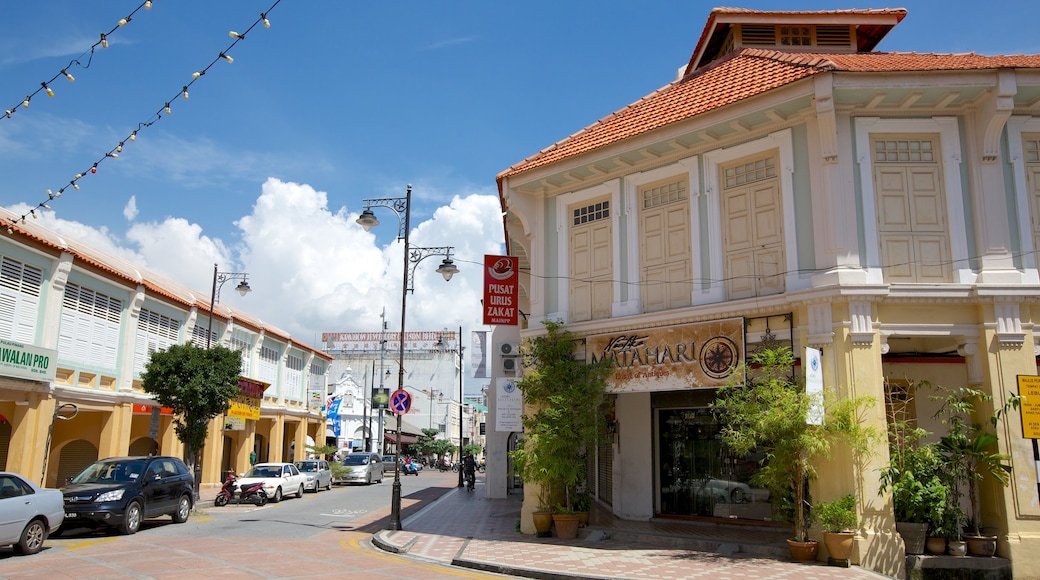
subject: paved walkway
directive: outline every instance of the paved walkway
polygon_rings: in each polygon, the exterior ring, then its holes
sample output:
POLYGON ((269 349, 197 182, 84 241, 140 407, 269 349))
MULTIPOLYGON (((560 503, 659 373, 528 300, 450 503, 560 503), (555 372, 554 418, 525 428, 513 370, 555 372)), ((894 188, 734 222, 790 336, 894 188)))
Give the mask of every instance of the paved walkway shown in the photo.
POLYGON ((521 504, 519 495, 504 499, 485 499, 479 480, 475 493, 456 488, 450 490, 438 500, 403 520, 401 531, 377 531, 371 543, 384 550, 447 565, 525 577, 555 579, 586 578, 618 578, 662 580, 704 578, 723 580, 790 578, 801 580, 859 579, 878 580, 884 577, 855 566, 846 568, 828 566, 823 563, 793 563, 787 560, 787 549, 783 542, 786 531, 763 537, 757 530, 753 537, 738 527, 697 527, 680 524, 658 524, 647 522, 622 522, 601 510, 577 539, 539 538, 516 531, 521 504))

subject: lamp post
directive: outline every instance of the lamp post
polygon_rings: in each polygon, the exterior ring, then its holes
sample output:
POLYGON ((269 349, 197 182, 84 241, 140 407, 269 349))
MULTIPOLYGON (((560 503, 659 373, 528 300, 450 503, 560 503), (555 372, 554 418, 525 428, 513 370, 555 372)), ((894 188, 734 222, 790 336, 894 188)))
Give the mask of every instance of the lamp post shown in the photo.
MULTIPOLYGON (((463 412, 464 406, 463 383, 463 352, 464 348, 462 345, 462 327, 460 324, 457 345, 458 350, 459 390, 459 429, 458 427, 459 436, 460 465, 462 464, 463 456, 462 452, 464 444, 463 435, 463 412)), ((460 466, 458 483, 457 487, 462 488, 464 484, 463 470, 460 466)))
MULTIPOLYGON (((425 258, 434 255, 445 255, 444 259, 437 270, 447 282, 458 270, 450 258, 452 247, 411 248, 409 242, 411 185, 408 184, 405 198, 379 198, 365 199, 365 209, 356 221, 367 231, 379 224, 370 207, 384 207, 394 211, 399 220, 399 229, 398 240, 403 242, 403 262, 400 335, 399 348, 398 390, 404 389, 404 351, 407 296, 409 292, 413 292, 413 279, 415 267, 425 258)), ((401 530, 401 496, 400 461, 395 461, 394 479, 392 489, 391 513, 389 526, 391 530, 401 530)), ((402 417, 397 413, 397 426, 398 456, 400 456, 402 417)))
POLYGON ((207 335, 206 348, 209 349, 211 345, 213 319, 213 315, 216 299, 223 284, 229 280, 236 279, 242 280, 235 288, 243 298, 251 289, 247 281, 248 273, 240 272, 218 272, 217 264, 214 264, 213 277, 213 282, 209 314, 209 321, 207 335))

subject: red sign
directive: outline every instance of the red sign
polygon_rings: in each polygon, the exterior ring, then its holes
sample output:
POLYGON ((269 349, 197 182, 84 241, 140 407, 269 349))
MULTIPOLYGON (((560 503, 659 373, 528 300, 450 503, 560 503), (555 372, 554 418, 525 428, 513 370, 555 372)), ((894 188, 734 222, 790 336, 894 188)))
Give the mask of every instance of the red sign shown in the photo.
POLYGON ((407 414, 411 406, 411 397, 409 393, 402 389, 398 389, 391 394, 390 401, 390 408, 393 413, 399 415, 407 414))
MULTIPOLYGON (((137 414, 151 414, 153 406, 150 405, 134 404, 132 406, 132 413, 137 414)), ((161 415, 173 415, 173 408, 161 407, 161 415)))
POLYGON ((518 325, 518 281, 519 277, 518 266, 518 258, 513 256, 500 256, 484 255, 484 291, 483 308, 484 312, 483 321, 484 325, 518 325))

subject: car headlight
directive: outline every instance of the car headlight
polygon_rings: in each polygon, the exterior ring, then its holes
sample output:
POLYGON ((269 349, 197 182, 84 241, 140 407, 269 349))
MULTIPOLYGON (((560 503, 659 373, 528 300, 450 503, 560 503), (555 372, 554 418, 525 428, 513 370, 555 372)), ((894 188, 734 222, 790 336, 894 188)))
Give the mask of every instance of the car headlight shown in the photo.
POLYGON ((95 501, 100 503, 105 502, 109 502, 116 501, 120 500, 123 496, 125 491, 124 489, 118 489, 110 491, 100 494, 95 501))

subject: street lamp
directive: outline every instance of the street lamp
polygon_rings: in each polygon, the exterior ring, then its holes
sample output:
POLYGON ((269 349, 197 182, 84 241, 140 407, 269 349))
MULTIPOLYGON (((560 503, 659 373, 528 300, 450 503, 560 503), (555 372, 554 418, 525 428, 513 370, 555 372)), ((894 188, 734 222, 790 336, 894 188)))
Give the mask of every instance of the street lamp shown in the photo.
MULTIPOLYGON (((398 390, 404 389, 404 350, 407 294, 414 291, 413 280, 415 268, 425 258, 434 255, 445 255, 444 259, 437 270, 448 282, 458 269, 451 260, 451 247, 412 248, 409 243, 410 223, 410 203, 412 187, 408 184, 406 190, 406 196, 402 198, 379 198, 365 199, 365 209, 356 221, 367 231, 379 224, 370 207, 384 207, 394 211, 399 221, 398 241, 403 241, 403 275, 399 353, 398 390)), ((392 496, 390 522, 390 530, 401 530, 401 496, 400 461, 395 461, 394 479, 392 487, 392 496)), ((401 414, 397 414, 398 456, 400 455, 401 414)))
POLYGON ((213 282, 209 314, 209 321, 207 335, 206 348, 209 349, 211 345, 213 319, 213 315, 216 299, 223 284, 229 280, 238 279, 242 281, 235 288, 243 298, 251 289, 247 281, 248 273, 228 272, 218 272, 217 268, 217 264, 214 264, 213 277, 213 282))
POLYGON ((463 414, 464 406, 463 383, 463 352, 464 348, 462 345, 462 326, 460 325, 457 343, 458 353, 459 385, 459 442, 460 466, 458 483, 457 487, 462 488, 464 485, 463 470, 461 466, 463 462, 463 414))

